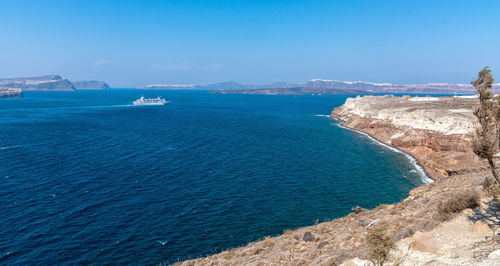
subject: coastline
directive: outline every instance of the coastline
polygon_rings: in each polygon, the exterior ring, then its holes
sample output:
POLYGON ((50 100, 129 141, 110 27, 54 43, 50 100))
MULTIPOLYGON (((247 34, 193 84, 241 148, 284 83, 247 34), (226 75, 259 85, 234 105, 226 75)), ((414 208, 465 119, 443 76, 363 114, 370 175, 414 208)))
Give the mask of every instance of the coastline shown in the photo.
MULTIPOLYGON (((442 227, 446 225, 440 205, 448 199, 454 198, 465 191, 475 191, 479 194, 488 172, 476 165, 477 158, 471 157, 471 152, 464 134, 451 136, 445 132, 419 129, 414 122, 421 122, 421 116, 409 117, 410 125, 400 126, 382 121, 375 115, 364 117, 350 114, 347 100, 344 105, 335 108, 331 115, 314 115, 332 119, 339 122, 336 126, 362 134, 377 144, 396 152, 403 154, 421 171, 420 175, 425 184, 410 190, 408 197, 394 204, 382 204, 372 209, 359 208, 343 217, 309 226, 284 231, 282 235, 267 237, 255 242, 205 257, 180 262, 175 265, 228 265, 257 264, 266 265, 270 264, 281 265, 359 265, 352 263, 359 261, 369 263, 371 245, 367 239, 367 232, 375 226, 387 226, 387 232, 401 249, 394 252, 391 261, 398 265, 405 256, 413 256, 411 260, 424 264, 434 260, 421 257, 419 250, 412 246, 415 236, 425 234, 438 230, 438 235, 442 235, 442 227), (452 166, 446 163, 451 160, 461 165, 468 171, 453 171, 452 166), (444 171, 439 173, 434 167, 444 171), (403 251, 407 254, 395 254, 403 251)), ((474 259, 470 254, 463 254, 470 249, 459 245, 460 241, 450 243, 456 245, 445 252, 437 250, 435 259, 459 261, 463 258, 474 259), (455 256, 457 251, 461 256, 455 256)), ((437 110, 436 106, 423 102, 414 102, 414 106, 421 111, 432 115, 452 117, 451 124, 461 126, 466 117, 437 110)), ((392 100, 384 109, 390 113, 398 107, 393 105, 394 99, 380 96, 372 101, 376 103, 385 100, 392 100)), ((474 222, 463 214, 456 213, 451 216, 467 220, 465 230, 469 230, 474 222)), ((465 209, 472 214, 477 209, 465 209)), ((361 110, 371 106, 360 105, 361 110)), ((453 232, 452 238, 460 235, 453 232)), ((411 263, 402 265, 416 265, 411 263)), ((483 206, 483 210, 489 209, 483 206)))
POLYGON ((378 139, 374 136, 366 132, 353 128, 344 125, 345 121, 341 119, 331 116, 327 116, 330 118, 340 122, 338 125, 340 127, 357 133, 366 136, 375 143, 379 145, 387 148, 395 152, 405 155, 412 163, 415 167, 421 176, 421 180, 424 182, 424 186, 432 183, 437 180, 431 176, 430 171, 425 166, 421 165, 417 158, 416 158, 411 154, 404 151, 394 146, 384 143, 378 139))

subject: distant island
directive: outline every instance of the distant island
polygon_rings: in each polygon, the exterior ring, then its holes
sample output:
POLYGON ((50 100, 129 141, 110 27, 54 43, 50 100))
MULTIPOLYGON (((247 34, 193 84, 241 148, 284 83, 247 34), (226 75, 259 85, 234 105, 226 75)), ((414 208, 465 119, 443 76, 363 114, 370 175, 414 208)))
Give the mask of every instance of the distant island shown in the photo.
POLYGON ((76 90, 105 90, 110 89, 110 86, 106 83, 103 81, 88 80, 84 80, 82 81, 72 81, 72 83, 74 86, 76 90))
MULTIPOLYGON (((205 85, 149 85, 139 88, 143 89, 185 90, 209 90, 213 93, 228 94, 255 94, 278 95, 294 95, 317 94, 368 94, 391 93, 437 94, 474 94, 475 90, 470 84, 448 83, 405 84, 379 83, 360 81, 343 81, 320 79, 313 79, 303 83, 276 82, 271 84, 258 85, 244 84, 232 81, 205 85)), ((494 89, 500 91, 500 85, 497 84, 494 89)))
POLYGON ((102 81, 75 81, 73 82, 58 75, 44 75, 46 76, 30 77, 14 78, 10 78, 0 79, 0 89, 6 90, 9 89, 18 89, 22 91, 71 91, 87 89, 100 90, 110 89, 109 85, 102 81))

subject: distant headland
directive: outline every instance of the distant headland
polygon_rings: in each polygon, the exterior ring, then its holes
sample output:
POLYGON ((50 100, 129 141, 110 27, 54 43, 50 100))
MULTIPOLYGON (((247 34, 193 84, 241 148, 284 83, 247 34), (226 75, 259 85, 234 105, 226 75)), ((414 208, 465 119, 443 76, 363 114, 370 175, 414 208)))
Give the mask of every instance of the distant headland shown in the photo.
POLYGON ((62 77, 58 75, 44 75, 46 76, 30 77, 14 78, 10 78, 0 79, 0 88, 4 91, 18 91, 16 90, 25 91, 71 91, 88 89, 97 90, 103 90, 111 88, 109 85, 102 81, 95 81, 91 80, 85 81, 71 81, 62 77))

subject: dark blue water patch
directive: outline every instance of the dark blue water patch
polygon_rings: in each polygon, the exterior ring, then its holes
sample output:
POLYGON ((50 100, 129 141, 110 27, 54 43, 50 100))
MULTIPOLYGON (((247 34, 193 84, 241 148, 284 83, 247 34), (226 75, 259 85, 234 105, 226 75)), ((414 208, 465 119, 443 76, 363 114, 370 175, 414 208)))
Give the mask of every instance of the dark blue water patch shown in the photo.
POLYGON ((76 263, 119 264, 155 264, 159 262, 172 262, 246 244, 267 235, 277 235, 285 230, 313 224, 317 220, 337 218, 348 214, 355 205, 372 208, 382 203, 393 203, 407 196, 409 190, 423 183, 408 157, 375 144, 365 136, 339 127, 337 121, 317 115, 330 113, 333 108, 344 103, 347 96, 298 96, 220 95, 197 92, 114 90, 108 91, 62 92, 26 92, 24 98, 0 100, 0 201, 2 208, 0 219, 0 264, 70 264, 76 263), (163 96, 173 103, 160 107, 133 107, 130 103, 142 94, 147 97, 163 96))

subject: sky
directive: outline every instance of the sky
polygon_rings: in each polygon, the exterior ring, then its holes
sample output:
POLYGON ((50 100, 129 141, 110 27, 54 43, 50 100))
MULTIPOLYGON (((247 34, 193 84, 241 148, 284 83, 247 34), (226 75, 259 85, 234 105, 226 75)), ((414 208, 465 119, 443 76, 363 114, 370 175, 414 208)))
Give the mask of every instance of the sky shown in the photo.
POLYGON ((104 80, 114 87, 126 88, 154 84, 205 84, 226 81, 261 84, 278 81, 301 82, 316 78, 357 81, 404 83, 451 82, 467 83, 474 79, 481 68, 488 65, 494 74, 500 75, 500 1, 438 1, 359 1, 355 0, 305 1, 296 0, 282 1, 267 0, 227 1, 99 1, 95 0, 79 1, 16 1, 0 0, 0 77, 19 77, 58 74, 71 80, 104 80))

